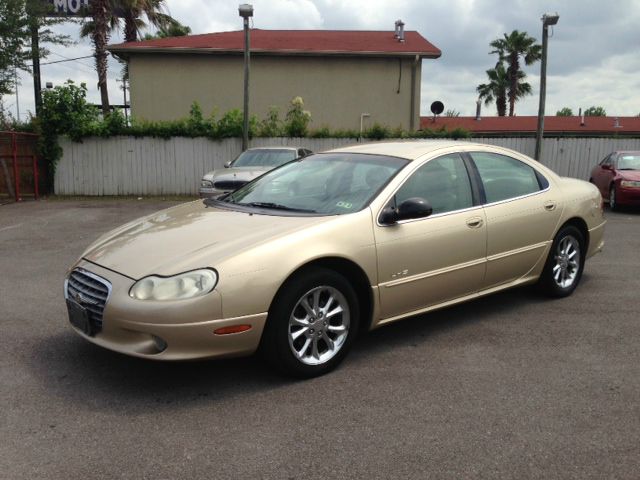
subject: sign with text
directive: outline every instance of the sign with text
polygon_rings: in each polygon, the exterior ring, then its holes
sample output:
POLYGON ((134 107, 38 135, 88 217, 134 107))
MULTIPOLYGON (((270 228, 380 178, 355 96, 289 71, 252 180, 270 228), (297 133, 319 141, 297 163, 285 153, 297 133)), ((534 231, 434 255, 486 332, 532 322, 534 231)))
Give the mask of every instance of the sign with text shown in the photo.
POLYGON ((89 0, 46 0, 47 3, 53 6, 53 11, 50 15, 61 16, 88 16, 89 0))

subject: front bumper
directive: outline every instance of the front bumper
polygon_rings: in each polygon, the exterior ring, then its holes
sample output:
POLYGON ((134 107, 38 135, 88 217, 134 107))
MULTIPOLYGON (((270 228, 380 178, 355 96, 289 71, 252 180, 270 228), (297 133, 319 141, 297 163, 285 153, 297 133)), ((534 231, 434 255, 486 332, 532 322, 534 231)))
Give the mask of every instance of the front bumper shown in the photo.
POLYGON ((149 302, 132 299, 127 293, 135 281, 86 261, 80 261, 74 268, 79 267, 109 281, 113 288, 104 310, 101 331, 94 336, 89 336, 77 328, 72 326, 77 333, 92 343, 117 352, 133 356, 158 360, 187 360, 218 357, 230 357, 250 355, 257 350, 268 313, 261 313, 231 318, 223 318, 221 297, 215 290, 207 295, 191 300, 164 302, 149 302), (213 334, 215 329, 238 325, 251 325, 250 329, 243 332, 224 335, 213 334))
POLYGON ((619 186, 616 192, 617 193, 616 200, 619 205, 640 206, 640 187, 623 187, 619 186))

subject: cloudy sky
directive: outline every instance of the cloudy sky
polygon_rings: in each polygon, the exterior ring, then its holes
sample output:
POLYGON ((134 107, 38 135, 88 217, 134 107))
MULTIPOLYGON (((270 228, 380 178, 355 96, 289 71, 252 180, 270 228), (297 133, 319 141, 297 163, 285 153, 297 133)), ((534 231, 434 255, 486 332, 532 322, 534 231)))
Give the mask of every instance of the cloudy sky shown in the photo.
MULTIPOLYGON (((395 19, 403 19, 406 30, 416 30, 443 51, 441 59, 423 61, 422 90, 422 114, 428 114, 431 101, 441 100, 446 108, 458 111, 463 115, 475 115, 476 86, 486 80, 485 70, 494 66, 495 57, 488 54, 490 41, 517 28, 541 40, 541 15, 546 12, 558 12, 560 19, 550 38, 547 85, 547 113, 553 114, 562 107, 571 107, 574 111, 594 105, 603 106, 610 116, 632 116, 640 114, 640 3, 636 0, 509 0, 307 0, 253 0, 254 10, 253 27, 264 29, 310 29, 393 30, 395 19)), ((242 28, 242 21, 237 12, 238 2, 226 0, 166 0, 168 12, 196 33, 237 30, 242 28)), ((59 85, 69 78, 88 84, 90 101, 100 102, 91 59, 42 66, 42 81, 59 85)), ((70 47, 53 47, 47 62, 91 55, 89 41, 77 39, 78 25, 70 23, 56 29, 72 36, 79 43, 70 47)), ((540 63, 524 68, 535 94, 516 104, 516 115, 537 115, 540 63)), ((22 118, 33 108, 32 81, 28 74, 21 76, 20 107, 22 118)), ((119 65, 112 60, 110 71, 110 96, 112 103, 122 103, 122 93, 116 80, 120 71, 119 65)), ((16 113, 15 97, 6 97, 5 108, 16 113)), ((495 115, 494 105, 483 108, 483 115, 495 115)), ((115 34, 111 42, 116 43, 121 39, 115 34)))

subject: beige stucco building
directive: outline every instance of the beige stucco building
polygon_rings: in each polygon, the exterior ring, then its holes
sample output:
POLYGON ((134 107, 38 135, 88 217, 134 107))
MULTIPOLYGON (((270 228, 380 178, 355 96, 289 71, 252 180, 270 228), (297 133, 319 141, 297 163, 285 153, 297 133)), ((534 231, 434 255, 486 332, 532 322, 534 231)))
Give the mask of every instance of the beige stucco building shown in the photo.
MULTIPOLYGON (((419 129, 420 91, 423 58, 439 58, 441 52, 417 32, 400 32, 402 39, 394 31, 374 32, 346 31, 274 31, 253 29, 251 33, 250 112, 263 119, 271 106, 277 106, 283 118, 293 97, 301 96, 312 116, 311 128, 359 129, 362 113, 371 115, 365 118, 365 127, 375 122, 392 127, 419 129)), ((186 117, 193 101, 198 101, 206 115, 215 110, 219 116, 227 110, 243 108, 243 59, 244 37, 241 31, 152 40, 110 46, 111 52, 129 61, 132 114, 137 118, 152 120, 167 120, 186 117)))

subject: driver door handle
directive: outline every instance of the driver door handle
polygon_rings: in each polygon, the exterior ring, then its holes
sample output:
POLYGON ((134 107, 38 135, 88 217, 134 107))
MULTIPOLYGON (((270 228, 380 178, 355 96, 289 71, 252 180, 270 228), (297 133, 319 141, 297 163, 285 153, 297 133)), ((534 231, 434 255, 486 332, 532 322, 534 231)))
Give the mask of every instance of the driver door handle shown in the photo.
POLYGON ((483 219, 480 217, 472 217, 468 219, 467 218, 466 223, 469 228, 478 228, 482 226, 483 224, 483 219))

